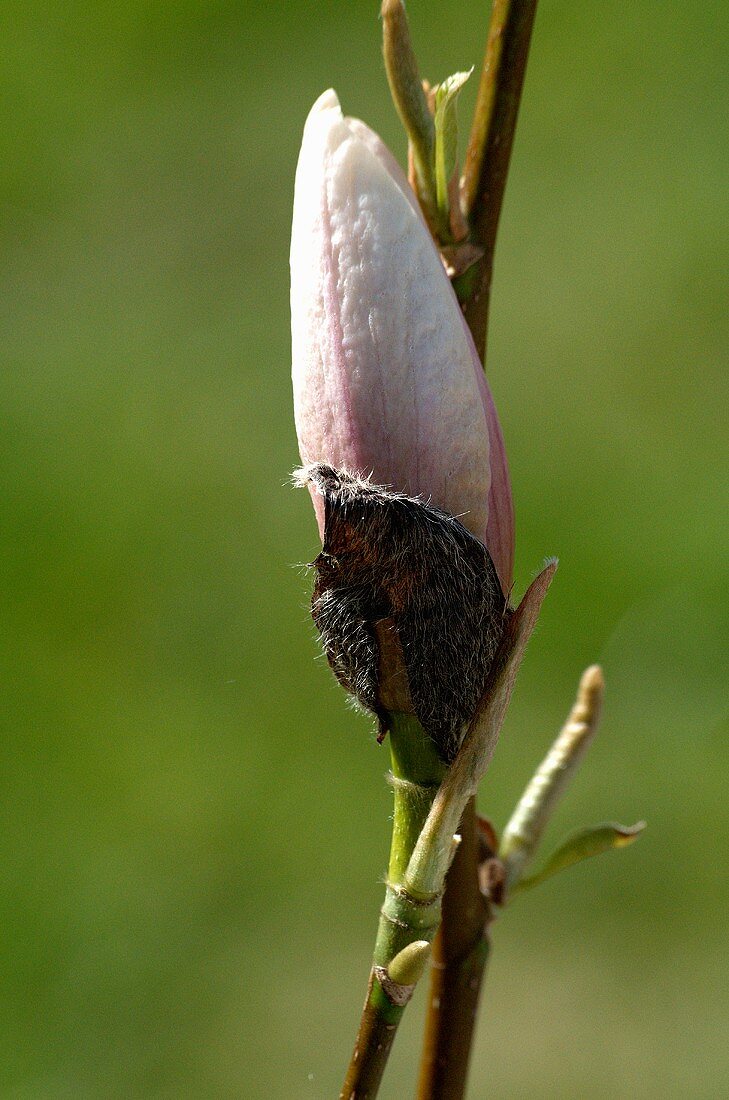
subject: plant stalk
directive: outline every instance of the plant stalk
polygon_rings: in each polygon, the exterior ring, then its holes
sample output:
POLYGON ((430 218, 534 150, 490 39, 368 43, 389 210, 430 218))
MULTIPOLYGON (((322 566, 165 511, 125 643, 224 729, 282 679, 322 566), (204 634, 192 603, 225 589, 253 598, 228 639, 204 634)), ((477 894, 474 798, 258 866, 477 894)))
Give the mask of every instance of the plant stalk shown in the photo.
POLYGON ((477 874, 479 855, 475 808, 475 799, 470 799, 460 825, 461 843, 447 876, 442 906, 442 921, 433 946, 433 956, 423 1049, 417 1094, 418 1100, 458 1100, 464 1093, 481 985, 490 945, 487 929, 490 917, 490 906, 481 891, 477 874))
POLYGON ((471 133, 465 161, 462 188, 462 206, 470 227, 472 243, 483 249, 483 255, 478 262, 473 291, 464 311, 482 361, 485 357, 489 301, 497 232, 506 183, 536 8, 538 0, 494 0, 471 133))
MULTIPOLYGON (((479 889, 479 847, 476 826, 475 799, 470 800, 461 822, 461 844, 447 876, 442 906, 442 921, 434 944, 431 977, 417 1100, 463 1100, 479 999, 490 943, 488 936, 489 904, 479 889)), ((484 251, 471 278, 472 288, 464 305, 464 313, 481 360, 485 359, 489 303, 497 232, 511 155, 537 0, 494 0, 471 133, 464 168, 461 195, 462 207, 470 229, 470 241, 484 251)))
POLYGON ((403 890, 402 885, 411 855, 424 824, 445 769, 432 742, 413 715, 393 713, 390 717, 391 781, 394 793, 393 829, 385 899, 381 912, 368 988, 355 1045, 339 1100, 372 1100, 377 1094, 399 1022, 430 954, 429 946, 440 921, 441 897, 414 897, 403 890))

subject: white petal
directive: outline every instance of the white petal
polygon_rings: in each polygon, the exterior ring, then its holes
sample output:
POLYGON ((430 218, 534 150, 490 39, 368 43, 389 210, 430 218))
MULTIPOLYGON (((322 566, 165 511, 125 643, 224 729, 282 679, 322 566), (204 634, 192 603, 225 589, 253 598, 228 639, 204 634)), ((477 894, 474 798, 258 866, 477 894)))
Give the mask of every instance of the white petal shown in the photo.
POLYGON ((291 253, 293 369, 296 420, 303 462, 324 461, 359 472, 395 489, 422 496, 457 516, 482 539, 485 535, 490 481, 488 429, 468 332, 439 257, 407 183, 378 138, 359 121, 344 119, 334 92, 321 95, 307 120, 297 173, 291 253))

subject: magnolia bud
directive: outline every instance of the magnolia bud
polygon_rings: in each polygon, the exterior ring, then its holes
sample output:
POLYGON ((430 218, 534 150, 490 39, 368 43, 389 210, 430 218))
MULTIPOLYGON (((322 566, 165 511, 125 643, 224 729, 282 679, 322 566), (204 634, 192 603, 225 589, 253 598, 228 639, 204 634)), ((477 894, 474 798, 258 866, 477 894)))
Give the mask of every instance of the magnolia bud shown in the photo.
MULTIPOLYGON (((306 123, 296 177, 291 254, 291 291, 295 417, 303 464, 323 463, 432 504, 460 520, 490 550, 504 593, 510 589, 513 564, 513 514, 508 470, 498 418, 471 337, 437 251, 406 178, 377 136, 360 121, 343 117, 335 92, 327 91, 316 102, 306 123)), ((315 490, 313 497, 322 536, 324 516, 321 496, 315 490)))

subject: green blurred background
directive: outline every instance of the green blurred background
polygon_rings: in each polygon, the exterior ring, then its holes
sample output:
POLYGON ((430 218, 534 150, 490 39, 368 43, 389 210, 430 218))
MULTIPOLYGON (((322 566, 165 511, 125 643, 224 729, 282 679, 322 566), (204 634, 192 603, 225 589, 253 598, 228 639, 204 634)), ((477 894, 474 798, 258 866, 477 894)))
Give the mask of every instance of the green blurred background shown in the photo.
MULTIPOLYGON (((15 1100, 324 1098, 336 1095, 361 1006, 387 851, 389 798, 370 722, 348 708, 319 656, 306 605, 317 537, 307 497, 286 484, 297 457, 291 410, 287 255, 294 170, 303 120, 314 97, 329 84, 402 155, 404 143, 385 89, 376 2, 65 2, 4 5, 0 154, 2 546, 2 1001, 0 1095, 15 1100)), ((726 273, 726 6, 694 0, 595 4, 550 0, 538 15, 497 259, 489 369, 509 448, 517 507, 519 590, 549 553, 562 559, 480 802, 500 825, 564 716, 583 666, 602 660, 609 691, 602 732, 550 835, 605 818, 650 821, 638 846, 583 866, 526 896, 499 920, 474 1059, 472 1098, 720 1097, 729 1093, 726 847, 729 843, 725 577, 726 273)), ((423 71, 434 80, 480 60, 488 9, 480 0, 409 3, 423 71)), ((383 1098, 408 1097, 424 1001, 422 990, 402 1027, 383 1098)))

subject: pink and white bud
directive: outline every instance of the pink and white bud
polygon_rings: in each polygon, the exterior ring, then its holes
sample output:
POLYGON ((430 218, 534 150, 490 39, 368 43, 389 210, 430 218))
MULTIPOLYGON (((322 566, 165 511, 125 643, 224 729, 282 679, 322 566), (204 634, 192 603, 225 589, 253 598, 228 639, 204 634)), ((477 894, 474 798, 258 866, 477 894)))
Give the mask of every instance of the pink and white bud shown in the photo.
MULTIPOLYGON (((291 296, 295 417, 302 463, 323 463, 366 477, 381 485, 428 501, 461 520, 489 549, 505 592, 510 588, 513 568, 514 528, 510 483, 502 435, 491 394, 466 324, 436 248, 404 174, 375 133, 358 120, 344 117, 334 91, 327 91, 317 100, 306 122, 296 177, 291 252, 291 296)), ((321 531, 323 527, 322 497, 312 493, 321 531)))

